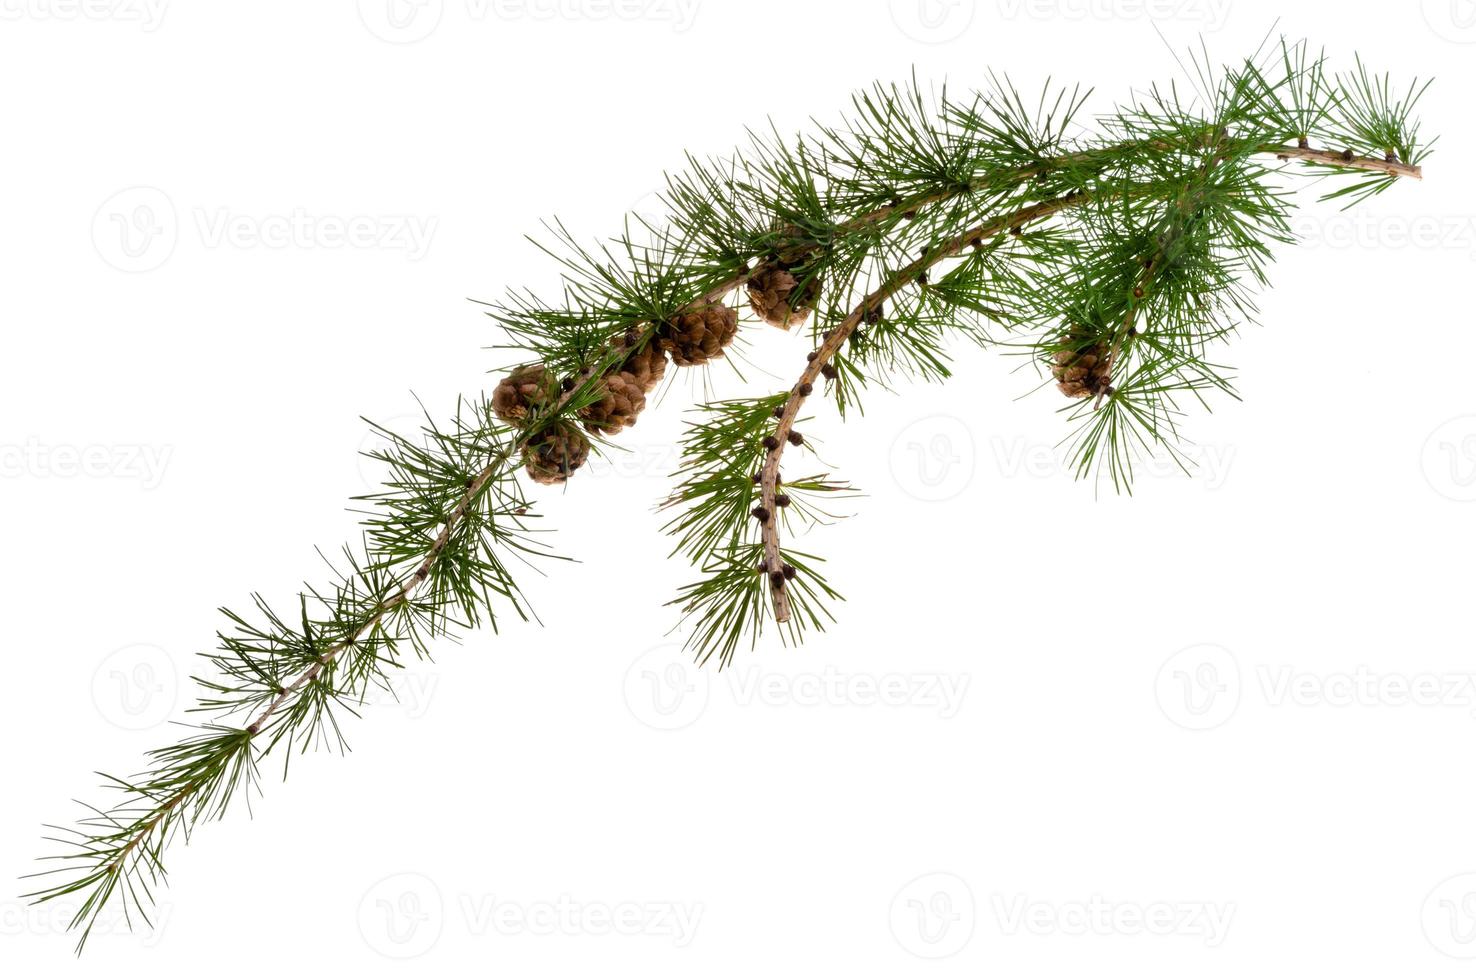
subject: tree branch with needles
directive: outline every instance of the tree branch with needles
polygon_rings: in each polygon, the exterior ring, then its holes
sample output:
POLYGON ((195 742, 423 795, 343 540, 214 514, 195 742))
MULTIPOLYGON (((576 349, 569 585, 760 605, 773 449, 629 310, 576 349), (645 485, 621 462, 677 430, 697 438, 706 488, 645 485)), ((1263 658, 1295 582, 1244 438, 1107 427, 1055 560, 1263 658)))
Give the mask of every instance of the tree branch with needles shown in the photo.
POLYGON ((615 452, 614 435, 635 422, 669 365, 710 372, 739 339, 737 295, 745 291, 758 319, 808 331, 812 352, 787 392, 702 403, 689 418, 667 530, 700 576, 677 594, 696 658, 725 664, 771 622, 787 642, 826 622, 834 592, 813 557, 783 548, 783 515, 819 513, 813 499, 840 488, 827 478, 781 479, 786 450, 807 442, 795 426, 805 406, 821 395, 844 417, 869 387, 945 379, 954 342, 1017 348, 1074 397, 1074 467, 1127 487, 1134 453, 1174 452, 1180 399, 1233 389, 1205 351, 1254 315, 1247 285, 1262 283, 1271 245, 1290 240, 1285 182, 1302 174, 1336 182, 1322 197, 1350 205, 1421 174, 1428 148, 1413 112, 1423 86, 1398 91, 1363 67, 1335 76, 1302 44, 1284 44, 1201 76, 1210 82, 1193 103, 1157 88, 1084 124, 1081 90, 1044 88, 1034 104, 1002 78, 960 100, 906 84, 863 91, 842 123, 788 139, 762 135, 730 161, 696 160, 667 180, 667 222, 638 225, 591 249, 556 223, 544 248, 559 263, 559 302, 518 291, 488 309, 520 360, 492 393, 461 402, 452 418, 407 436, 380 430, 389 446, 370 454, 388 470, 382 490, 363 498, 363 538, 328 561, 327 584, 303 587, 286 614, 255 594, 246 613, 227 610, 193 710, 208 719, 181 740, 150 752, 139 774, 106 780, 114 800, 47 836, 60 848, 34 901, 75 900, 82 945, 106 908, 147 921, 170 841, 259 793, 260 763, 316 748, 347 749, 343 723, 411 657, 430 657, 434 640, 531 612, 518 582, 521 566, 554 558, 521 480, 565 485, 592 453, 615 452))

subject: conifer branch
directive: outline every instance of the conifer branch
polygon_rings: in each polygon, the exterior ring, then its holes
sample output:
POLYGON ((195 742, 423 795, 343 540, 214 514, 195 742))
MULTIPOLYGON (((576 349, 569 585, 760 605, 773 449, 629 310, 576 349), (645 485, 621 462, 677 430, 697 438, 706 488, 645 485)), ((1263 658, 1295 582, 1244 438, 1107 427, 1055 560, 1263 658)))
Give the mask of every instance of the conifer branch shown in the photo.
MULTIPOLYGON (((791 620, 787 584, 794 579, 793 569, 784 560, 779 524, 782 506, 788 502, 780 490, 782 457, 789 446, 801 444, 793 429, 804 402, 839 351, 871 311, 881 309, 883 303, 943 260, 958 255, 967 244, 978 244, 1010 229, 1017 234, 1026 226, 1091 199, 1090 192, 1072 192, 1062 197, 1032 205, 965 231, 925 251, 922 256, 896 272, 886 283, 871 292, 834 327, 824 332, 820 346, 809 355, 806 366, 776 413, 777 424, 765 443, 766 454, 759 478, 761 493, 758 511, 763 547, 763 560, 758 571, 767 578, 775 622, 783 624, 791 620)), ((1275 155, 1280 160, 1297 159, 1348 171, 1367 171, 1421 178, 1420 168, 1386 160, 1356 156, 1349 151, 1334 151, 1305 147, 1290 147, 1278 143, 1253 147, 1250 153, 1275 155)), ((1105 361, 1109 370, 1120 355, 1123 339, 1132 334, 1138 306, 1152 282, 1155 269, 1163 264, 1164 250, 1161 246, 1145 263, 1129 298, 1128 311, 1120 328, 1113 332, 1111 350, 1105 361)), ((1097 393, 1093 407, 1097 409, 1112 390, 1109 384, 1097 393)))
POLYGON ((1003 79, 963 102, 887 85, 860 94, 844 124, 791 140, 762 136, 733 161, 696 161, 668 181, 669 225, 639 227, 591 250, 555 224, 547 251, 564 270, 561 303, 517 291, 488 311, 525 359, 491 393, 460 405, 449 427, 428 420, 419 440, 385 432, 390 448, 371 454, 391 470, 383 490, 366 499, 363 541, 332 562, 327 587, 303 587, 289 616, 253 595, 250 615, 228 611, 194 709, 208 717, 182 740, 151 752, 142 773, 105 784, 118 800, 57 831, 52 883, 28 897, 78 900, 79 950, 106 907, 146 922, 169 843, 259 790, 259 763, 314 748, 347 749, 342 722, 411 655, 428 657, 432 639, 526 612, 513 567, 558 556, 542 545, 518 469, 539 483, 562 484, 638 415, 667 368, 717 364, 739 329, 736 296, 744 290, 757 317, 788 330, 807 321, 814 352, 788 392, 702 404, 688 426, 667 530, 701 572, 674 600, 692 624, 688 646, 723 666, 771 620, 787 643, 826 623, 838 594, 823 578, 820 558, 782 548, 781 523, 829 519, 826 501, 849 490, 828 474, 780 479, 785 447, 806 442, 795 424, 821 384, 843 417, 867 388, 948 377, 948 348, 954 339, 1020 348, 1072 398, 1072 458, 1079 475, 1106 473, 1127 488, 1134 454, 1176 450, 1177 398, 1233 389, 1205 351, 1255 315, 1245 284, 1262 282, 1270 244, 1289 240, 1289 202, 1273 177, 1353 177, 1323 197, 1355 203, 1421 171, 1428 149, 1412 112, 1424 86, 1398 94, 1363 68, 1335 77, 1300 43, 1212 73, 1201 65, 1199 102, 1159 88, 1101 118, 1097 135, 1075 135, 1085 95, 1046 89, 1033 106, 1003 79))

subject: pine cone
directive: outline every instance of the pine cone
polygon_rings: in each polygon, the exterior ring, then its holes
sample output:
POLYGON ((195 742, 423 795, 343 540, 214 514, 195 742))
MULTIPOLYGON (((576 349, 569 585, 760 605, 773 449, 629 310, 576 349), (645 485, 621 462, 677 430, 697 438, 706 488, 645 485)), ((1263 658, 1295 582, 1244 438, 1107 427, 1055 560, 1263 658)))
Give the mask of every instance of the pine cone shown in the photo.
POLYGON ((595 434, 612 435, 633 424, 646 403, 645 393, 636 375, 626 370, 609 374, 602 379, 603 393, 600 399, 581 409, 579 413, 587 430, 595 434))
POLYGON ((516 423, 524 421, 531 414, 535 413, 556 398, 558 385, 552 375, 539 363, 517 368, 499 382, 492 395, 493 410, 500 420, 516 423))
POLYGON ((1084 398, 1098 394, 1109 386, 1110 378, 1109 349, 1105 343, 1099 343, 1082 349, 1057 351, 1051 371, 1058 382, 1057 388, 1069 398, 1084 398))
POLYGON ((766 323, 785 330, 804 322, 813 306, 818 293, 818 281, 811 278, 797 295, 798 279, 784 266, 766 264, 761 266, 750 276, 747 285, 751 308, 766 323))
POLYGON ((557 422, 533 437, 523 448, 523 458, 528 475, 536 482, 546 485, 563 484, 571 474, 586 462, 590 451, 590 444, 584 435, 571 425, 557 422))
POLYGON ((644 393, 648 394, 656 388, 664 375, 667 363, 667 355, 655 341, 641 348, 627 360, 622 370, 634 377, 644 393))
POLYGON ((699 366, 714 358, 722 356, 724 347, 732 341, 737 329, 737 315, 732 308, 720 303, 712 303, 681 313, 663 325, 658 338, 659 347, 670 353, 672 360, 679 366, 699 366))

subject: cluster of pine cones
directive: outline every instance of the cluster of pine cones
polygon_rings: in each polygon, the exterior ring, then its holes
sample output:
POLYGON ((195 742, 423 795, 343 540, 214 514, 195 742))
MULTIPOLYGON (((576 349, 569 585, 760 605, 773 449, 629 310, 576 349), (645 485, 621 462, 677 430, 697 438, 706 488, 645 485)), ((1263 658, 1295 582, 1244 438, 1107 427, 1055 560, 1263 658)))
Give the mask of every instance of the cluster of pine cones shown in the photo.
MULTIPOLYGON (((647 339, 639 329, 628 330, 622 342, 624 358, 599 379, 598 398, 576 411, 577 420, 558 419, 541 429, 524 446, 523 459, 528 475, 539 484, 560 485, 587 461, 592 445, 580 426, 595 436, 611 436, 634 424, 665 372, 668 358, 679 367, 701 366, 722 355, 737 334, 737 310, 719 301, 692 306, 667 320, 647 339)), ((499 382, 492 395, 492 409, 500 420, 523 426, 557 405, 564 394, 577 386, 573 378, 560 381, 540 363, 516 368, 499 382)), ((813 304, 816 291, 812 281, 801 288, 793 273, 782 265, 764 264, 754 270, 747 284, 752 310, 767 323, 786 329, 805 320, 813 304)))

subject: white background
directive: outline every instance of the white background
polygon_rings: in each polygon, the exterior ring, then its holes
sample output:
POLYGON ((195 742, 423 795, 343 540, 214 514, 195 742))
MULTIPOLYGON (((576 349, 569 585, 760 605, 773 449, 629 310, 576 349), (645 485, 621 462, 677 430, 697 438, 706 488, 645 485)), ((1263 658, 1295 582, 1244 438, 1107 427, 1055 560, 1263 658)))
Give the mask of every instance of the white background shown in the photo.
MULTIPOLYGON (((42 823, 68 821, 104 771, 130 772, 146 749, 172 740, 223 604, 244 608, 253 589, 282 602, 355 527, 344 500, 366 490, 364 414, 405 428, 419 398, 438 416, 509 357, 472 299, 556 282, 552 264, 521 238, 553 214, 592 238, 643 208, 685 150, 720 154, 770 115, 784 130, 835 117, 855 87, 910 74, 967 89, 1001 69, 1032 91, 1048 76, 1095 86, 1094 108, 1177 72, 1172 55, 1203 35, 1217 58, 1240 58, 1273 26, 1396 76, 1437 75, 1423 114, 1441 142, 1427 175, 1347 215, 1304 197, 1304 247, 1281 251, 1261 319, 1227 350, 1245 397, 1190 416, 1196 475, 1147 474, 1131 499, 1073 481, 1051 449, 1063 433, 1057 397, 1005 358, 962 349, 954 383, 874 394, 862 420, 812 422, 828 465, 866 491, 849 520, 809 536, 847 597, 838 626, 798 651, 767 642, 722 674, 687 671, 667 599, 692 575, 657 531, 682 412, 700 391, 684 376, 622 441, 635 451, 544 497, 559 548, 582 559, 525 582, 544 621, 449 641, 350 729, 351 756, 306 756, 253 807, 175 847, 157 930, 97 937, 77 966, 58 911, 0 902, 0 963, 14 976, 259 977, 287 969, 355 976, 779 975, 928 976, 1467 976, 1476 950, 1471 573, 1476 544, 1476 336, 1470 329, 1476 210, 1468 166, 1476 25, 1468 5, 1154 0, 793 3, 425 0, 397 22, 383 0, 327 4, 0 0, 0 121, 4 134, 1 404, 6 805, 0 813, 0 872, 17 879, 43 851, 42 823)), ((807 349, 801 338, 749 328, 756 387, 785 388, 807 349)), ((745 390, 724 370, 711 378, 724 395, 745 390)))

